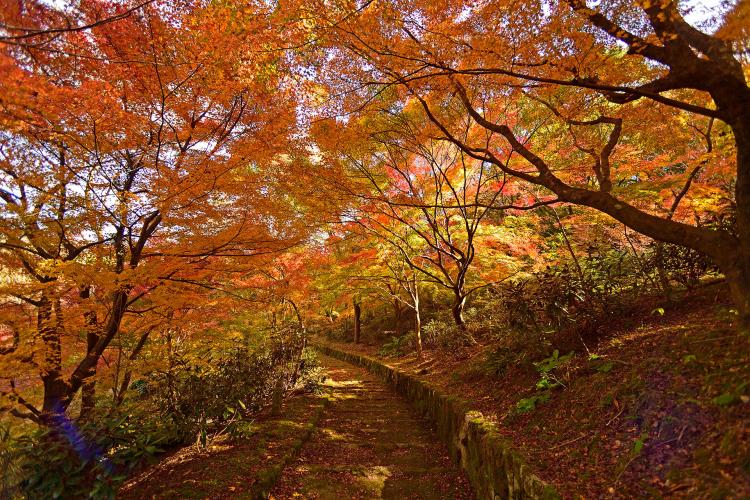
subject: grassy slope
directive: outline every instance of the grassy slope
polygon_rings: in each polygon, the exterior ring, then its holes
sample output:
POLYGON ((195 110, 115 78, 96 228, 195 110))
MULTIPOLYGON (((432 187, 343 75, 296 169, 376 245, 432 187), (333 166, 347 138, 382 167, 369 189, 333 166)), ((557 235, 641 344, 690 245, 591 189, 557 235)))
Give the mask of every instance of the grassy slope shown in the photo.
MULTIPOLYGON (((412 356, 388 360, 442 386, 445 390, 469 400, 486 415, 498 421, 542 478, 556 484, 565 496, 590 498, 604 496, 678 496, 690 498, 742 498, 750 494, 750 387, 743 388, 750 380, 750 339, 732 330, 724 319, 726 306, 717 304, 715 291, 690 299, 663 316, 645 313, 636 326, 615 328, 589 351, 601 358, 592 362, 588 353, 580 353, 553 372, 565 386, 547 391, 551 399, 525 414, 515 411, 518 400, 543 393, 534 387, 540 376, 530 362, 505 367, 500 374, 491 372, 498 366, 488 366, 487 356, 497 345, 489 341, 453 352, 428 351, 425 361, 419 362, 412 356)), ((377 346, 359 347, 370 355, 377 353, 377 346)))

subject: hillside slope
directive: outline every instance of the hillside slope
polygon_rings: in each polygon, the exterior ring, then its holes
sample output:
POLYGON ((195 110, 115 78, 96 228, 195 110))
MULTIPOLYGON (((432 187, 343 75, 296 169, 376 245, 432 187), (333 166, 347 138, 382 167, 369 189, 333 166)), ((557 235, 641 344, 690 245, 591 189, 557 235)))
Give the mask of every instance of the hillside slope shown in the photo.
MULTIPOLYGON (((750 494, 750 338, 734 330, 726 320, 726 306, 717 303, 715 290, 687 300, 670 312, 655 311, 639 319, 637 326, 615 328, 587 352, 561 353, 542 359, 526 356, 517 339, 480 339, 477 345, 451 350, 427 350, 421 362, 413 354, 387 358, 387 362, 437 384, 449 392, 472 402, 485 416, 497 421, 542 479, 556 484, 565 496, 591 498, 606 496, 627 497, 743 498, 750 494)), ((377 356, 379 346, 339 343, 338 347, 377 356)))

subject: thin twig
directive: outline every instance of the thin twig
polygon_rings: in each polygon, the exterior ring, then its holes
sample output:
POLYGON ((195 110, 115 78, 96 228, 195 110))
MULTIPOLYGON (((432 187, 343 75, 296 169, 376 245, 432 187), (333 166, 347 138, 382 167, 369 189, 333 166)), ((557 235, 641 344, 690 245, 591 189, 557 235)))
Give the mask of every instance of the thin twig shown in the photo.
POLYGON ((554 450, 561 447, 574 443, 584 438, 589 436, 591 434, 584 434, 578 437, 564 442, 549 448, 549 450, 554 450))

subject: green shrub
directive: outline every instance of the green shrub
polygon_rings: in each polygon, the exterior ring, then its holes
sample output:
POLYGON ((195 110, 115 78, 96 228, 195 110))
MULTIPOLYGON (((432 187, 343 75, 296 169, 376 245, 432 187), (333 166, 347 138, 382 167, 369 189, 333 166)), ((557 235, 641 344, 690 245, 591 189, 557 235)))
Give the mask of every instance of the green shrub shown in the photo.
POLYGON ((145 374, 131 384, 126 398, 120 406, 101 405, 84 419, 74 420, 61 415, 50 427, 40 427, 15 437, 6 429, 0 429, 0 461, 5 473, 0 487, 1 498, 112 498, 134 467, 170 446, 196 442, 205 446, 212 435, 225 434, 233 438, 246 437, 254 432, 252 418, 255 412, 271 402, 274 388, 292 389, 313 390, 321 382, 322 371, 314 352, 308 349, 300 351, 302 338, 296 331, 276 331, 251 348, 239 340, 233 347, 218 349, 211 345, 197 354, 194 347, 173 350, 166 370, 145 374))
POLYGON ((327 322, 323 325, 322 330, 324 335, 328 340, 336 342, 351 342, 353 339, 353 327, 351 322, 345 318, 340 320, 338 316, 336 321, 332 323, 327 322))
POLYGON ((521 331, 540 332, 562 338, 566 337, 582 341, 595 340, 607 331, 607 326, 613 317, 626 317, 633 311, 638 298, 648 291, 655 293, 655 277, 644 275, 642 263, 628 252, 613 250, 595 253, 579 260, 580 269, 572 264, 555 266, 513 282, 506 283, 494 289, 510 328, 521 331))
POLYGON ((708 273, 719 273, 718 267, 706 256, 692 249, 672 244, 662 244, 661 255, 655 251, 658 243, 652 243, 652 252, 649 257, 648 266, 655 269, 657 265, 661 264, 671 280, 675 281, 689 290, 698 284, 701 277, 708 273))
POLYGON ((514 410, 515 414, 526 413, 532 411, 536 408, 539 403, 549 402, 551 390, 560 387, 564 387, 563 383, 557 375, 556 371, 563 366, 569 363, 575 355, 574 351, 560 357, 559 350, 554 350, 552 355, 537 362, 533 363, 540 376, 539 380, 535 384, 536 393, 527 398, 523 398, 518 401, 514 410))
POLYGON ((298 379, 296 381, 296 387, 309 392, 317 390, 325 377, 325 373, 323 368, 319 361, 315 349, 305 347, 302 352, 299 363, 298 379))
POLYGON ((542 374, 548 374, 560 367, 568 363, 575 355, 574 351, 560 357, 559 350, 555 349, 552 355, 538 362, 534 363, 538 371, 542 374))
POLYGON ((17 442, 13 437, 10 426, 4 425, 0 427, 0 470, 4 472, 0 477, 0 498, 15 498, 19 496, 19 488, 22 477, 22 462, 21 457, 17 449, 17 442))
POLYGON ((153 414, 120 413, 109 416, 101 416, 96 421, 76 422, 61 417, 53 428, 41 427, 35 431, 5 443, 5 454, 15 465, 18 481, 12 486, 26 498, 114 498, 119 487, 133 468, 177 441, 176 429, 167 422, 154 418, 153 414))
POLYGON ((550 342, 542 335, 532 332, 507 330, 494 336, 498 339, 498 344, 486 354, 482 366, 488 375, 499 377, 503 376, 510 368, 514 367, 529 371, 536 371, 532 360, 541 358, 550 348, 550 342))
POLYGON ((379 351, 379 355, 383 357, 399 357, 407 354, 415 349, 415 345, 416 337, 413 332, 400 336, 391 336, 389 341, 382 345, 379 351))
POLYGON ((510 367, 519 365, 525 357, 525 353, 505 346, 500 346, 486 353, 483 367, 485 372, 490 375, 499 377, 505 374, 510 367))
POLYGON ((516 413, 527 413, 536 409, 537 405, 549 401, 550 397, 549 393, 545 393, 537 394, 531 396, 527 398, 524 398, 518 401, 515 408, 516 413))
POLYGON ((424 346, 444 349, 454 349, 473 344, 474 340, 469 330, 462 330, 455 325, 455 323, 436 318, 427 322, 422 328, 422 337, 424 346))
POLYGON ((515 331, 509 327, 508 319, 503 308, 498 305, 494 296, 487 293, 477 293, 472 299, 472 307, 467 308, 464 315, 467 322, 468 332, 476 339, 502 339, 510 333, 515 331))
POLYGON ((280 382, 285 391, 293 388, 297 381, 294 376, 311 379, 316 366, 313 353, 302 352, 303 358, 299 358, 299 348, 292 343, 273 339, 252 349, 240 345, 220 352, 208 351, 202 356, 175 355, 170 371, 152 373, 148 380, 147 395, 164 418, 170 420, 176 427, 183 442, 187 443, 204 440, 207 434, 226 426, 230 418, 234 420, 233 411, 240 406, 244 415, 250 415, 271 401, 273 392, 280 382))
POLYGON ((173 423, 177 428, 181 441, 186 443, 193 442, 211 430, 227 422, 226 410, 242 405, 252 411, 260 408, 270 397, 273 362, 269 352, 252 353, 245 348, 237 348, 220 355, 207 353, 206 358, 198 360, 181 356, 174 360, 172 370, 152 374, 148 380, 148 397, 159 410, 164 419, 173 423))

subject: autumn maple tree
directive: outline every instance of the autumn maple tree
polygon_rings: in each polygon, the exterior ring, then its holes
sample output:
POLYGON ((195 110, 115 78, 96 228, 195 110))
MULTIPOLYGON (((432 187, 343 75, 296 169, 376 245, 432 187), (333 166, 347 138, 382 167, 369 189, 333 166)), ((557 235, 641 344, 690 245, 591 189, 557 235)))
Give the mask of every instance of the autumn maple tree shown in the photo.
MULTIPOLYGON (((747 403, 747 386, 733 364, 726 374, 711 372, 718 358, 686 350, 697 330, 684 328, 689 341, 667 344, 662 333, 695 320, 692 305, 707 306, 705 327, 723 334, 696 342, 742 339, 750 317, 750 3, 727 1, 697 16, 695 2, 672 0, 379 0, 284 0, 276 2, 166 0, 0 0, 0 462, 15 466, 0 483, 0 497, 12 490, 32 498, 114 496, 135 466, 167 447, 191 444, 208 451, 213 438, 243 439, 260 434, 254 420, 267 407, 273 417, 284 411, 284 397, 319 386, 322 371, 307 341, 353 342, 351 349, 372 355, 408 357, 401 366, 452 392, 466 388, 513 436, 514 417, 554 401, 552 390, 570 391, 565 404, 597 408, 594 417, 613 412, 594 435, 613 455, 628 438, 635 441, 618 474, 659 446, 659 465, 673 450, 691 450, 713 404, 724 418, 747 403), (695 421, 673 436, 674 426, 643 424, 622 432, 609 424, 652 409, 695 421), (634 405, 685 380, 702 391, 691 407, 634 405), (647 392, 633 385, 647 349, 662 353, 681 352, 669 374, 658 365, 647 392), (602 402, 567 382, 588 376, 613 390, 602 402)), ((573 449, 591 436, 581 434, 554 444, 573 449)), ((561 410, 553 427, 571 427, 561 410)), ((326 404, 309 416, 318 422, 326 404)))
MULTIPOLYGON (((739 6, 717 21, 713 28, 698 29, 685 20, 685 9, 675 1, 603 2, 594 7, 581 0, 554 2, 491 2, 468 6, 461 2, 389 2, 356 6, 345 2, 327 6, 325 22, 320 22, 322 65, 333 104, 354 113, 398 112, 416 101, 432 125, 432 134, 451 142, 469 157, 492 166, 524 184, 544 188, 543 200, 589 206, 652 238, 698 250, 713 259, 724 272, 739 314, 745 323, 750 313, 750 176, 748 169, 750 154, 750 92, 746 79, 746 61, 741 52, 746 45, 745 11, 739 6), (732 190, 736 219, 731 225, 697 225, 670 210, 700 180, 716 176, 737 177, 732 190), (637 187, 646 182, 664 182, 673 182, 665 198, 639 199, 637 187), (732 138, 703 158, 691 154, 701 150, 706 128, 709 134, 732 138), (716 119, 712 130, 706 123, 716 119), (688 143, 672 140, 682 136, 688 143), (694 123, 697 130, 685 128, 694 123)), ((323 112, 337 114, 336 107, 323 112)), ((324 11, 322 4, 310 8, 324 11)))
MULTIPOLYGON (((39 36, 13 39, 3 47, 0 97, 2 198, 3 323, 12 340, 3 350, 3 377, 11 382, 5 396, 19 406, 16 413, 45 423, 64 413, 82 386, 93 383, 98 363, 114 339, 130 332, 141 337, 130 354, 136 357, 153 327, 133 328, 133 321, 183 305, 154 292, 161 287, 170 287, 179 296, 189 286, 215 291, 228 271, 237 274, 257 256, 289 247, 305 232, 295 211, 285 209, 264 169, 278 160, 278 150, 295 119, 279 81, 278 58, 269 52, 252 54, 243 49, 253 31, 232 31, 231 20, 203 8, 176 9, 148 5, 119 19, 88 30, 48 34, 65 17, 42 2, 22 9, 11 2, 3 5, 3 22, 39 36), (25 398, 14 381, 36 370, 45 387, 40 407, 25 398), (84 346, 75 340, 84 331, 84 346)), ((83 20, 118 15, 117 7, 94 1, 80 6, 83 20)), ((256 21, 261 24, 268 13, 260 9, 256 21)), ((91 406, 91 384, 83 405, 91 406)))

